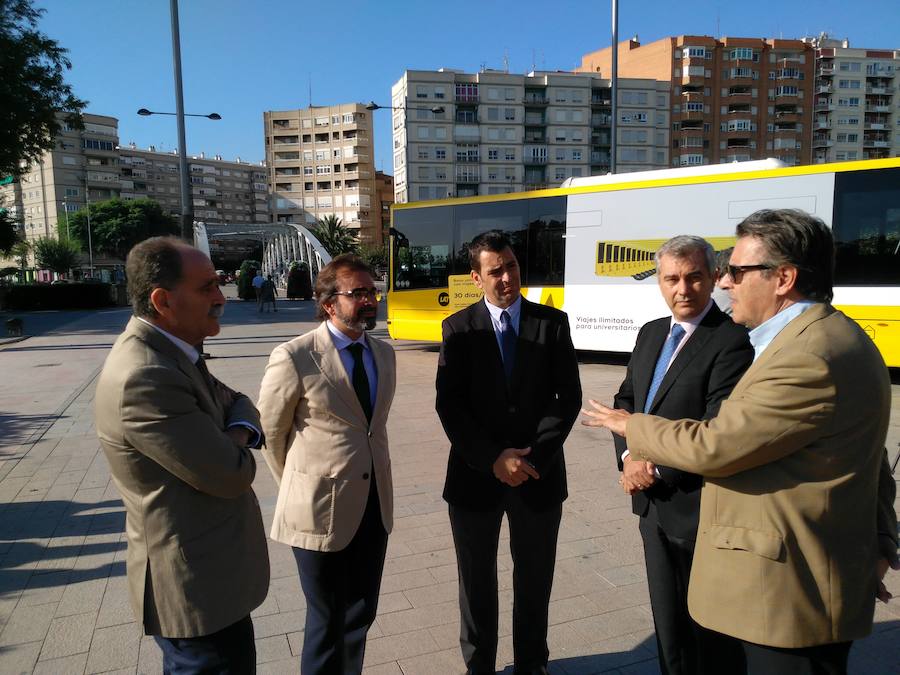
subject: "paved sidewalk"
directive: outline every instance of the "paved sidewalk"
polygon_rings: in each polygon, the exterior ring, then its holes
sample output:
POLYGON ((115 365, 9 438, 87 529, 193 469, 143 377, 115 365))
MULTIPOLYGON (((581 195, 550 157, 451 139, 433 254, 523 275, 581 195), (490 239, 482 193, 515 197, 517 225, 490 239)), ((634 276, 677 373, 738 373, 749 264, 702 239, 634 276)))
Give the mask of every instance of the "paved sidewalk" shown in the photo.
MULTIPOLYGON (((128 311, 118 309, 67 316, 41 318, 41 335, 0 347, 0 369, 4 386, 0 391, 0 673, 160 673, 160 653, 151 638, 143 637, 129 606, 125 577, 124 510, 95 437, 91 409, 96 376, 110 346, 128 318, 128 311)), ((390 539, 378 617, 369 637, 365 671, 370 675, 437 675, 463 672, 458 643, 456 568, 445 503, 440 498, 448 446, 434 411, 435 347, 418 343, 396 343, 399 384, 389 423, 395 487, 395 529, 390 539)), ((637 522, 617 484, 610 436, 576 425, 566 448, 570 496, 565 505, 550 616, 551 673, 565 675, 658 673, 637 522)), ((254 303, 228 302, 222 334, 207 341, 211 371, 233 387, 255 398, 266 360, 273 347, 313 327, 312 302, 278 302, 278 314, 257 314, 254 303)), ((306 609, 292 556, 285 545, 270 543, 272 578, 268 599, 254 614, 260 673, 297 673, 306 609)), ((850 660, 852 673, 900 673, 900 603, 877 606, 875 634, 855 645, 850 660)), ((499 667, 511 673, 511 574, 507 538, 502 539, 499 559, 501 595, 499 667)), ((624 374, 624 366, 585 357, 580 368, 586 397, 610 400, 624 374)), ((267 529, 274 510, 276 487, 261 459, 255 484, 267 529)), ((900 386, 895 385, 889 448, 895 453, 900 435, 900 386)), ((888 586, 900 597, 900 573, 891 574, 888 586)))

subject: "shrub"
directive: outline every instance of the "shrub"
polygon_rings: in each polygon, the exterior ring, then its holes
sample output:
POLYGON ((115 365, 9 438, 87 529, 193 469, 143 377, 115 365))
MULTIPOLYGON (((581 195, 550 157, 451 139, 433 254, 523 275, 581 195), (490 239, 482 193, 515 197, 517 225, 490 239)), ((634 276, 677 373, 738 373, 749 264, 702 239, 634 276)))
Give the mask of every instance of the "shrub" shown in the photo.
POLYGON ((6 308, 14 311, 35 310, 93 309, 113 305, 110 285, 105 283, 73 283, 56 285, 42 284, 17 284, 7 287, 5 302, 6 308))
POLYGON ((238 297, 244 300, 256 300, 256 294, 252 284, 253 279, 257 271, 261 269, 261 265, 258 261, 248 260, 244 260, 240 267, 240 275, 238 279, 238 297))

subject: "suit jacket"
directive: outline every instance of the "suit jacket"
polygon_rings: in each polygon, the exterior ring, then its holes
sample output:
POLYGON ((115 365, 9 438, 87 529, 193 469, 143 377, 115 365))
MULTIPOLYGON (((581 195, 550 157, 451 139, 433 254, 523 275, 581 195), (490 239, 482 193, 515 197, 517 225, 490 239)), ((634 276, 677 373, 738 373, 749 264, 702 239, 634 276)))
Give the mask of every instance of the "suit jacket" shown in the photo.
POLYGON ((706 478, 702 492, 699 530, 689 589, 689 609, 694 619, 708 628, 758 644, 794 648, 853 640, 871 631, 876 589, 876 557, 897 552, 897 523, 893 508, 894 486, 883 447, 889 417, 891 396, 888 372, 873 342, 856 324, 828 305, 817 303, 789 323, 747 371, 713 419, 705 421, 673 421, 637 414, 627 422, 628 447, 641 458, 697 472, 706 478))
POLYGON ((176 638, 209 635, 245 617, 265 599, 269 582, 268 552, 259 506, 251 485, 257 468, 251 451, 234 443, 225 432, 228 424, 244 421, 259 427, 259 415, 249 399, 213 379, 213 393, 198 369, 171 340, 138 319, 132 318, 108 355, 95 392, 95 414, 98 436, 126 508, 127 574, 133 607, 147 634, 176 638))
POLYGON ((526 457, 541 475, 539 480, 530 479, 517 488, 528 505, 537 510, 551 508, 567 498, 566 472, 563 454, 563 444, 580 409, 581 389, 576 356, 571 340, 567 316, 557 309, 530 302, 523 297, 514 367, 509 386, 506 381, 499 347, 485 302, 479 301, 443 320, 443 337, 436 382, 436 408, 451 445, 443 497, 451 504, 472 510, 492 510, 500 504, 505 486, 492 473, 493 464, 503 449, 531 447, 533 451, 526 457))
POLYGON ((378 374, 378 383, 371 424, 367 419, 324 321, 318 328, 279 346, 272 353, 261 384, 259 406, 266 444, 263 454, 280 488, 271 533, 272 539, 297 547, 317 551, 339 551, 349 544, 362 521, 374 472, 384 528, 390 534, 393 521, 392 481, 386 424, 395 389, 396 360, 392 347, 370 335, 366 336, 378 374))
MULTIPOLYGON (((650 413, 669 419, 707 419, 715 416, 722 400, 726 398, 753 359, 753 350, 749 342, 746 328, 734 324, 714 303, 671 364, 653 400, 650 413)), ((642 517, 655 516, 663 530, 671 536, 692 540, 696 538, 699 513, 702 478, 696 474, 665 466, 657 466, 661 479, 648 489, 632 496, 633 512, 642 517), (657 508, 650 509, 651 501, 657 508)), ((615 398, 615 407, 631 412, 643 411, 659 354, 668 336, 672 317, 667 316, 645 324, 639 332, 624 380, 615 398)), ((622 454, 627 448, 626 439, 614 434, 616 458, 620 472, 622 468, 622 454)))

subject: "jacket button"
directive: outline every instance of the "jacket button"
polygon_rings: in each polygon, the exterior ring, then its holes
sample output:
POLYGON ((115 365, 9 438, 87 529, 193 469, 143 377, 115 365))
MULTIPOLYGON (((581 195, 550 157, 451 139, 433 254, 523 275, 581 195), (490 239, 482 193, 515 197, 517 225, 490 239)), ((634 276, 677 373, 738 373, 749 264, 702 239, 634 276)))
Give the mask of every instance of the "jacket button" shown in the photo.
POLYGON ((368 480, 369 476, 369 473, 367 472, 365 473, 364 473, 362 477, 364 480, 368 480))

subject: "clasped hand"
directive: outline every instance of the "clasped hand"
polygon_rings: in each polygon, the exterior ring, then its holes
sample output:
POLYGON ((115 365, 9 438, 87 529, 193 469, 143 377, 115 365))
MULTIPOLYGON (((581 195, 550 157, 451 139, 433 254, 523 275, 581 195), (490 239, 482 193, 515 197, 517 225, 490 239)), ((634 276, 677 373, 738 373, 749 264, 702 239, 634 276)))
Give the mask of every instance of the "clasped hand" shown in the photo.
POLYGON ((531 452, 531 447, 525 448, 508 448, 503 451, 494 462, 493 471, 496 478, 502 482, 513 487, 519 486, 530 478, 539 479, 540 477, 533 465, 523 458, 531 452))
POLYGON ((632 495, 638 492, 649 488, 656 482, 655 467, 654 463, 631 459, 630 455, 623 458, 623 468, 622 475, 619 480, 626 494, 632 495))

